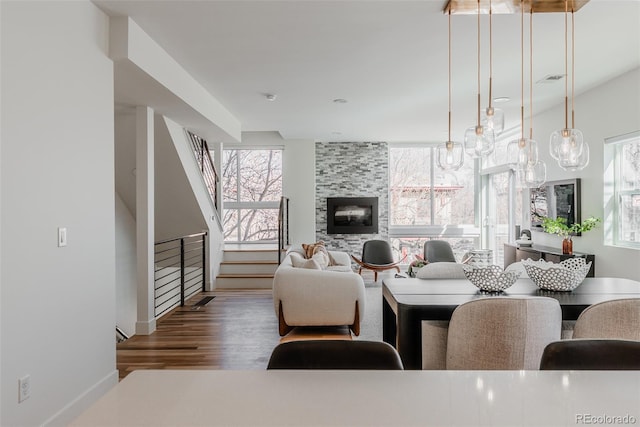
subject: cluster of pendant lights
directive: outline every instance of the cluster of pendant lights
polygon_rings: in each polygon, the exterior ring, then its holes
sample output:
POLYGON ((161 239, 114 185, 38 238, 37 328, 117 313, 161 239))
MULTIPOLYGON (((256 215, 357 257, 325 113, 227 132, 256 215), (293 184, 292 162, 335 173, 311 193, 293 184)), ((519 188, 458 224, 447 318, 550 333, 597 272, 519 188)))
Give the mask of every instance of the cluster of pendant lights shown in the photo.
MULTIPOLYGON (((440 168, 446 170, 457 170, 463 165, 465 152, 473 158, 486 157, 494 151, 495 137, 504 130, 504 112, 492 106, 492 9, 490 0, 489 5, 489 47, 490 51, 489 106, 481 111, 480 78, 480 0, 478 0, 477 23, 478 38, 478 112, 476 125, 466 130, 464 144, 452 141, 451 134, 451 10, 448 11, 448 37, 449 41, 448 76, 449 115, 448 120, 448 140, 437 147, 437 163, 440 168)), ((546 180, 546 165, 538 159, 538 143, 533 139, 532 110, 530 103, 530 130, 529 138, 524 137, 524 0, 521 0, 521 123, 522 133, 520 138, 510 142, 507 147, 507 160, 516 172, 518 187, 540 187, 546 180)), ((553 133, 550 139, 550 154, 564 170, 571 171, 581 170, 589 163, 589 147, 583 140, 582 134, 578 129, 568 127, 568 44, 568 0, 565 0, 565 69, 567 78, 565 80, 565 127, 553 133)), ((573 93, 573 8, 572 11, 572 126, 574 126, 573 93)), ((532 24, 533 10, 530 14, 530 77, 532 70, 532 24)), ((532 82, 530 78, 530 102, 533 97, 532 82)))

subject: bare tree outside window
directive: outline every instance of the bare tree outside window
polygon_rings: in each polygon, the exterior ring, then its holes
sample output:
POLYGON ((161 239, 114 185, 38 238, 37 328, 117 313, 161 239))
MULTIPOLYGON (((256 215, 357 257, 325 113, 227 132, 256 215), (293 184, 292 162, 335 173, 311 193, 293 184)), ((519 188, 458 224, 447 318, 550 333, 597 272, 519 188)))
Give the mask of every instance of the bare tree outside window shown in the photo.
POLYGON ((442 171, 435 166, 434 155, 434 148, 429 146, 416 146, 414 147, 391 147, 389 154, 390 210, 390 221, 389 226, 392 245, 398 257, 414 254, 422 254, 423 243, 429 239, 443 239, 451 243, 457 258, 461 259, 466 252, 474 248, 480 234, 475 224, 475 177, 474 162, 465 160, 465 165, 459 170, 454 172, 442 171))
POLYGON ((224 204, 223 224, 225 241, 250 242, 277 240, 277 223, 278 205, 282 192, 282 150, 274 149, 262 150, 235 149, 223 151, 222 179, 224 204))

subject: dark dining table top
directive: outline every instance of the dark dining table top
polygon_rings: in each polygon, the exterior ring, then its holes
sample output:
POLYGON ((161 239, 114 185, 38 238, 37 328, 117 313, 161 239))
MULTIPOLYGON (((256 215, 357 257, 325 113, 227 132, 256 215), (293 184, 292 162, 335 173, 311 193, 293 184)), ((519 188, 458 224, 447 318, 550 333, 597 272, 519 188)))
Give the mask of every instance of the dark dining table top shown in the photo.
POLYGON ((585 278, 583 282, 572 291, 549 291, 540 289, 528 278, 520 278, 509 288, 502 292, 494 293, 481 291, 466 279, 429 279, 401 278, 383 279, 383 286, 393 297, 398 303, 408 305, 441 305, 459 304, 465 301, 484 297, 499 296, 542 296, 553 297, 561 303, 569 303, 592 304, 615 296, 615 299, 640 297, 640 282, 624 278, 595 277, 597 278, 585 278))

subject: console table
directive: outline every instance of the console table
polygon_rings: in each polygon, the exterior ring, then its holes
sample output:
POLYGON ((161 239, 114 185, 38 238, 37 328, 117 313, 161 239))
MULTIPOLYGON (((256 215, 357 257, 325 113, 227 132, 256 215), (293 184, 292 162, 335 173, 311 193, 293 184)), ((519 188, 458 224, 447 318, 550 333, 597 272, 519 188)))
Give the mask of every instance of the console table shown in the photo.
POLYGON ((575 257, 581 257, 586 258, 586 262, 591 262, 591 267, 586 277, 595 277, 595 255, 575 252, 571 254, 563 254, 561 250, 556 248, 538 245, 526 246, 519 246, 505 242, 504 247, 504 268, 513 263, 521 261, 529 258, 533 260, 537 260, 542 259, 548 262, 558 263, 567 259, 575 257))

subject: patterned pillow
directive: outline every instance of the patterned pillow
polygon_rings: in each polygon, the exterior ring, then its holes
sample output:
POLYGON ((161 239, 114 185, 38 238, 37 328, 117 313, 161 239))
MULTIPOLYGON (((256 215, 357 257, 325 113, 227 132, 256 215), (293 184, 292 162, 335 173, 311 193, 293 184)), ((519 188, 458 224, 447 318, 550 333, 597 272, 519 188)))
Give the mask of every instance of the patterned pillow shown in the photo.
POLYGON ((322 240, 312 244, 302 244, 302 247, 305 253, 305 258, 310 259, 317 251, 322 250, 326 251, 326 248, 324 246, 324 240, 323 242, 322 240))

